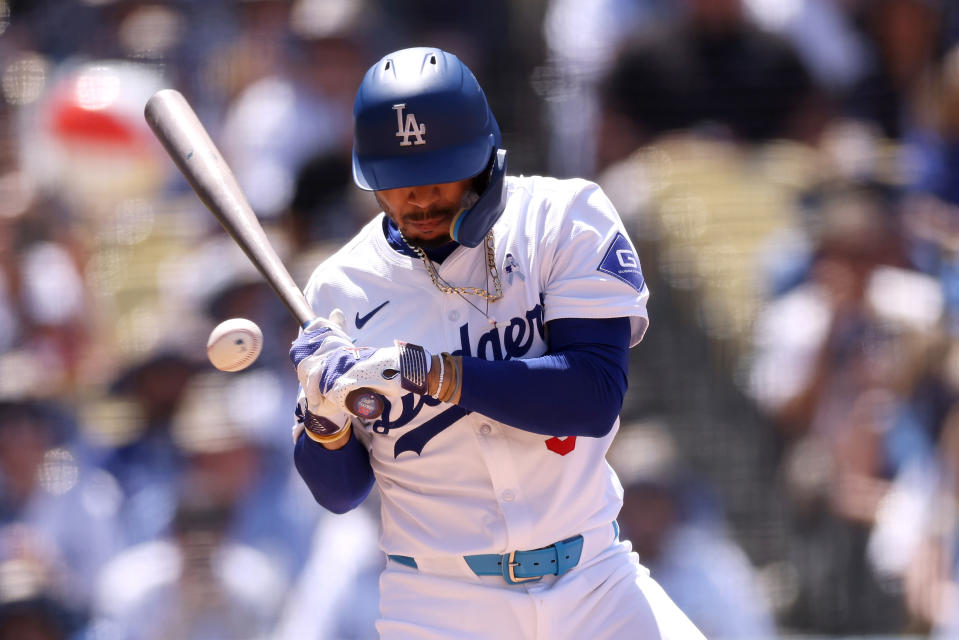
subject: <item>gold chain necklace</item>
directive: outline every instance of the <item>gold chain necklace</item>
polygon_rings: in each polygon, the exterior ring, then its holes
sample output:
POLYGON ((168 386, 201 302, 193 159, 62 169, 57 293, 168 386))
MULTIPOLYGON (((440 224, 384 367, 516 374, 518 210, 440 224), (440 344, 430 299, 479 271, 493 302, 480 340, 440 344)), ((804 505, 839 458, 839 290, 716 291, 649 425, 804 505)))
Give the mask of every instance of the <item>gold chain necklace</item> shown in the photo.
POLYGON ((454 287, 440 282, 441 278, 438 274, 434 265, 423 249, 410 243, 400 230, 400 237, 421 259, 435 287, 443 293, 452 293, 460 295, 474 295, 484 298, 489 302, 499 300, 503 295, 503 289, 496 265, 492 229, 487 235, 485 240, 487 263, 487 268, 493 280, 495 293, 491 294, 488 290, 476 287, 454 287))

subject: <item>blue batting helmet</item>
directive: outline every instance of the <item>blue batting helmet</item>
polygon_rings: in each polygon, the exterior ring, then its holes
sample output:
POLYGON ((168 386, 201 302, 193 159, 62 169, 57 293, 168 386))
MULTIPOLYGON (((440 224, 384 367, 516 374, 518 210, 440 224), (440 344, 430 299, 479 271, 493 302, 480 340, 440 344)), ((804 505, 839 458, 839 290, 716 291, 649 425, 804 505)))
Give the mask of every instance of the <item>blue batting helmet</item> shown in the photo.
POLYGON ((357 185, 364 190, 379 190, 458 181, 490 172, 486 187, 469 209, 459 213, 451 228, 451 237, 468 247, 479 244, 502 212, 505 190, 506 151, 501 148, 501 133, 483 91, 471 71, 454 55, 435 48, 408 48, 388 54, 368 70, 358 90, 354 104, 353 176, 357 185))

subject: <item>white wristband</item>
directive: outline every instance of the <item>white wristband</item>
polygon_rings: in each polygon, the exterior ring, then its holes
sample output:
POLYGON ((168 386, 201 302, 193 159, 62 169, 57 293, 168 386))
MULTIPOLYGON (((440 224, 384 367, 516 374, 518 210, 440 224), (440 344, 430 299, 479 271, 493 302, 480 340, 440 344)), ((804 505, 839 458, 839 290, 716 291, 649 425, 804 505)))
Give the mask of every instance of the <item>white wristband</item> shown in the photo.
POLYGON ((439 379, 437 389, 433 397, 438 398, 441 396, 442 389, 444 381, 444 374, 445 372, 443 359, 445 358, 441 355, 439 357, 439 379))

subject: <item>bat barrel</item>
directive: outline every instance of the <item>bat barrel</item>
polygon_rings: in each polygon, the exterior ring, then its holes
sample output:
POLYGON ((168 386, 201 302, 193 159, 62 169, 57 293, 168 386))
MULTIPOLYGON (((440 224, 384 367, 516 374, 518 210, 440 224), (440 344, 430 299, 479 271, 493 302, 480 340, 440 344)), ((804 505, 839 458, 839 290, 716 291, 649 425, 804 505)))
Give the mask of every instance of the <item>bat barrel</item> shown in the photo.
POLYGON ((201 200, 259 270, 297 321, 303 326, 310 322, 316 315, 274 250, 257 218, 237 182, 233 173, 194 112, 180 92, 171 89, 157 91, 148 101, 144 111, 146 121, 201 200))

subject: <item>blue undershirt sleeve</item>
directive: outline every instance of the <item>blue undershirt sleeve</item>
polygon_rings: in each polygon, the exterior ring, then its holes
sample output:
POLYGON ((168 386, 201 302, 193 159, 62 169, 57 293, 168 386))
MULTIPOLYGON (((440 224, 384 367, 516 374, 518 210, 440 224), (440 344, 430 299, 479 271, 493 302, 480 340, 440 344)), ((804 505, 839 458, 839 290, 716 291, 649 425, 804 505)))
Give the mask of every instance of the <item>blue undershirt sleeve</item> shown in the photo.
POLYGON ((619 414, 627 386, 628 355, 630 328, 629 318, 590 319, 569 318, 550 321, 547 325, 548 353, 540 357, 522 360, 488 361, 474 357, 463 357, 463 378, 460 406, 522 430, 545 435, 602 437, 608 433, 619 414))
POLYGON ((316 501, 330 512, 341 514, 354 509, 364 500, 372 489, 374 478, 369 458, 369 453, 363 444, 352 433, 347 444, 337 450, 329 450, 301 433, 295 444, 294 459, 296 469, 309 488, 316 501))

